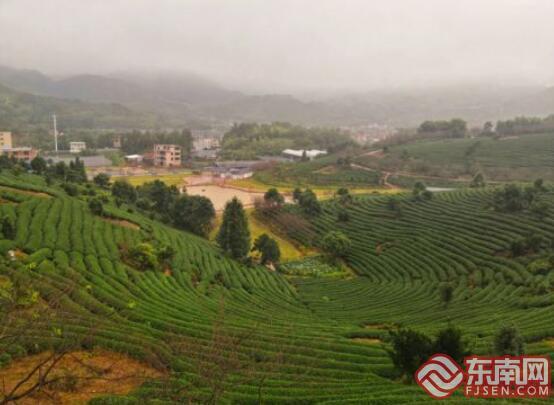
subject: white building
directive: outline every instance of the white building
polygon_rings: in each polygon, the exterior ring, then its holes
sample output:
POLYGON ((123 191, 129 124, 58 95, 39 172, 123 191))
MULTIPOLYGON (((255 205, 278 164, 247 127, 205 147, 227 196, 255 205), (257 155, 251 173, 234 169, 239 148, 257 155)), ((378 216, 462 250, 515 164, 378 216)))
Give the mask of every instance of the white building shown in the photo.
POLYGON ((70 153, 79 153, 85 150, 86 150, 86 143, 84 142, 70 142, 70 153))
POLYGON ((217 149, 220 147, 220 141, 218 138, 212 137, 200 137, 202 138, 197 138, 193 140, 193 150, 196 151, 204 150, 217 149))
POLYGON ((303 150, 285 149, 282 153, 284 156, 294 160, 300 160, 305 156, 307 159, 312 160, 317 157, 321 155, 326 155, 328 151, 314 149, 312 150, 303 150))
POLYGON ((244 179, 249 178, 253 176, 253 169, 246 167, 228 168, 222 167, 218 167, 213 170, 214 176, 224 179, 244 179))

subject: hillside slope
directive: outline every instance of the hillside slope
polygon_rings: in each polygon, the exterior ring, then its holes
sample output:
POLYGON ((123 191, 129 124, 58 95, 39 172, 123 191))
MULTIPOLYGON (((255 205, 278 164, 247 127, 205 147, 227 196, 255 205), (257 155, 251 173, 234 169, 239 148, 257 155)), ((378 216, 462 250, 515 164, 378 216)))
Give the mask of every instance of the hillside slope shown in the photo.
MULTIPOLYGON (((325 203, 323 215, 313 221, 314 231, 321 235, 331 229, 344 231, 355 243, 346 260, 358 276, 346 279, 289 279, 261 267, 246 267, 225 257, 209 242, 106 203, 109 214, 134 224, 131 228, 118 221, 107 221, 89 212, 86 196, 69 197, 57 186, 46 186, 42 178, 30 175, 14 176, 4 171, 0 175, 0 214, 16 220, 16 240, 0 240, 2 251, 15 247, 28 255, 22 259, 31 271, 16 270, 4 259, 0 266, 2 275, 34 285, 42 297, 63 293, 63 309, 72 315, 54 339, 78 341, 88 335, 87 343, 128 354, 174 372, 174 383, 188 395, 202 395, 202 388, 194 386, 195 365, 177 349, 179 341, 187 342, 201 351, 213 345, 213 328, 224 310, 227 333, 248 333, 239 346, 223 346, 221 350, 237 352, 244 359, 257 359, 254 374, 239 385, 226 381, 224 399, 231 402, 258 403, 261 394, 267 403, 318 402, 411 403, 430 400, 421 389, 386 378, 392 374, 392 366, 383 345, 377 342, 386 336, 386 325, 403 324, 430 333, 453 321, 476 343, 476 350, 487 354, 493 333, 505 322, 515 322, 527 339, 530 352, 545 352, 543 339, 554 336, 554 322, 552 318, 554 271, 534 274, 527 265, 532 258, 512 259, 499 255, 514 239, 532 232, 551 240, 554 235, 554 222, 549 218, 540 221, 527 214, 505 214, 489 211, 490 190, 438 194, 431 202, 419 203, 401 197, 402 215, 396 218, 387 207, 387 197, 357 197, 349 209, 350 222, 336 223, 338 206, 332 201, 325 203), (122 261, 120 246, 132 246, 144 240, 170 245, 177 251, 169 272, 140 271, 122 261), (445 280, 455 285, 454 299, 447 309, 440 303, 437 288, 445 280), (378 343, 366 344, 353 341, 353 337, 371 338, 378 343), (96 325, 91 336, 90 325, 96 325)), ((131 396, 141 404, 148 398, 170 399, 166 386, 153 384, 131 396)), ((26 339, 30 348, 45 346, 52 340, 51 327, 42 330, 38 323, 26 339)), ((554 194, 549 192, 543 197, 554 203, 554 194)))
POLYGON ((114 129, 153 128, 161 119, 158 115, 151 113, 140 113, 132 110, 120 104, 93 103, 76 100, 69 100, 46 96, 40 96, 19 92, 0 85, 0 128, 17 132, 26 132, 39 129, 46 132, 51 126, 51 114, 56 113, 59 118, 58 123, 61 130, 73 128, 86 129, 114 129))

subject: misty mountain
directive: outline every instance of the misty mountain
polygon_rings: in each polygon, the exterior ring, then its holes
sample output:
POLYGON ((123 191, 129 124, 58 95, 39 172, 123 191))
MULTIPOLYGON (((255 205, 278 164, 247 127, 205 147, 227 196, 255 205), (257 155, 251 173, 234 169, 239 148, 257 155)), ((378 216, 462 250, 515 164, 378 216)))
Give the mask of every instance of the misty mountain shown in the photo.
POLYGON ((0 83, 15 90, 37 94, 69 99, 78 99, 87 101, 128 103, 149 105, 159 103, 176 103, 198 105, 230 102, 245 96, 240 93, 227 90, 216 84, 193 74, 159 73, 120 73, 107 76, 83 74, 55 80, 39 72, 30 70, 20 70, 0 66, 0 83))
POLYGON ((0 85, 0 129, 23 133, 34 130, 46 131, 51 128, 51 115, 55 112, 58 116, 58 126, 61 131, 72 128, 87 129, 118 129, 141 128, 155 128, 168 121, 169 118, 153 113, 137 112, 119 103, 95 103, 79 100, 71 100, 32 94, 16 91, 4 86, 0 85))
POLYGON ((554 89, 535 86, 504 86, 489 84, 470 84, 429 88, 384 90, 329 97, 312 98, 308 102, 287 94, 251 95, 231 90, 195 74, 170 72, 119 72, 107 76, 82 74, 56 80, 36 71, 0 67, 0 83, 17 91, 59 98, 97 103, 117 103, 132 110, 164 117, 157 125, 163 127, 182 126, 214 122, 251 121, 283 121, 311 125, 361 125, 371 123, 388 124, 394 126, 416 126, 426 119, 446 119, 457 117, 465 119, 473 125, 479 125, 488 120, 494 121, 520 115, 546 115, 554 113, 554 89))

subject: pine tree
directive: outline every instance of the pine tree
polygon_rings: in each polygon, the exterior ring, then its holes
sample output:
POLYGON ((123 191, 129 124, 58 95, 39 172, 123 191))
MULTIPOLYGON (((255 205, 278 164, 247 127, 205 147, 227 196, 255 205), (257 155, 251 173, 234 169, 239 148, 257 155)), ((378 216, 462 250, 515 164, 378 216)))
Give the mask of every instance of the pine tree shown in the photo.
POLYGON ((250 250, 250 233, 247 218, 241 202, 235 196, 231 201, 227 202, 224 212, 221 226, 216 239, 220 247, 234 258, 239 259, 245 258, 250 250))

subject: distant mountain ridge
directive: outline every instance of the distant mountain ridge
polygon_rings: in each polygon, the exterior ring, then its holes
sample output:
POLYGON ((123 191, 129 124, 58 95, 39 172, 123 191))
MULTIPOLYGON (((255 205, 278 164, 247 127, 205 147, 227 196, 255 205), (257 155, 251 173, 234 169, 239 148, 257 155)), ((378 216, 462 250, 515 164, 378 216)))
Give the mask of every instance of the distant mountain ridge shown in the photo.
POLYGON ((459 117, 478 125, 486 121, 510 118, 519 115, 546 115, 554 113, 554 89, 534 86, 513 87, 488 85, 465 85, 414 90, 376 91, 303 101, 291 95, 251 95, 227 89, 220 85, 195 74, 168 72, 122 72, 109 75, 80 74, 57 80, 35 70, 23 70, 0 66, 0 83, 17 91, 38 95, 97 103, 117 103, 139 112, 159 114, 169 121, 159 124, 163 127, 188 125, 192 122, 287 121, 300 124, 337 126, 376 123, 398 126, 416 126, 425 119, 444 119, 459 117))

